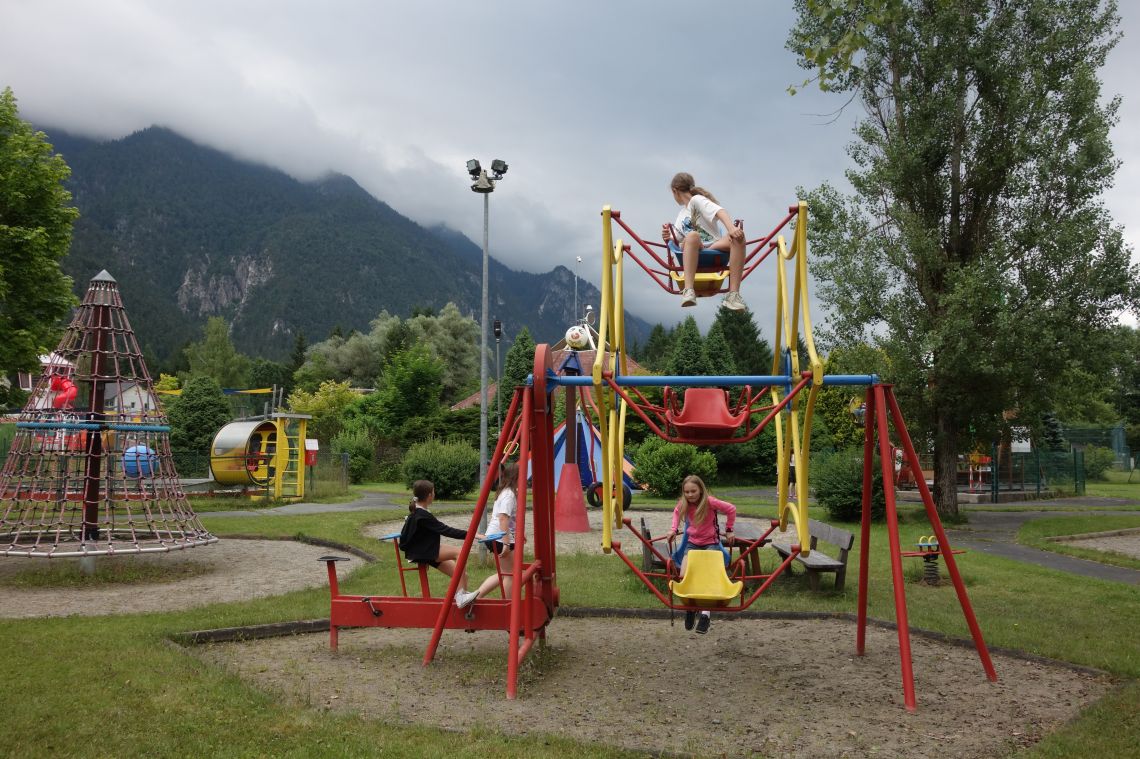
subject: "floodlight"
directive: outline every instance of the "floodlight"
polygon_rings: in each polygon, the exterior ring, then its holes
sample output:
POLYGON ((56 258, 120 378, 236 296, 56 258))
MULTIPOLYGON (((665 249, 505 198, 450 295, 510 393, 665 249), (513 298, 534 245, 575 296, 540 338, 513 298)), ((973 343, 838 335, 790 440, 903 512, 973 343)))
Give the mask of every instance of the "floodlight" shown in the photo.
POLYGON ((491 166, 491 170, 497 180, 500 178, 508 171, 508 164, 501 159, 493 159, 491 166))
POLYGON ((481 171, 481 167, 480 162, 476 159, 470 159, 466 165, 468 173, 474 178, 477 178, 481 171))

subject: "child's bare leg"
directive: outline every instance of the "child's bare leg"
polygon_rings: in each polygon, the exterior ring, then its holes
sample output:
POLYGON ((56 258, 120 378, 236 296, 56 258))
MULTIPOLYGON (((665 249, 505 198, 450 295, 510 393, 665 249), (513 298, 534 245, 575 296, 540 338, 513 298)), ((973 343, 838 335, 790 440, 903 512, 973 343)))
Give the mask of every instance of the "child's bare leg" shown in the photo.
MULTIPOLYGON (((453 576, 459 554, 459 549, 452 546, 441 546, 437 560, 440 571, 449 576, 453 576)), ((467 576, 465 571, 460 578, 459 589, 466 590, 467 586, 467 576)))
POLYGON ((701 241, 699 235, 694 232, 689 232, 683 240, 682 257, 684 273, 684 289, 694 289, 695 274, 698 263, 701 246, 701 241))
POLYGON ((729 260, 730 282, 729 291, 734 292, 739 291, 741 285, 745 255, 745 244, 743 240, 738 241, 730 240, 730 255, 729 260))

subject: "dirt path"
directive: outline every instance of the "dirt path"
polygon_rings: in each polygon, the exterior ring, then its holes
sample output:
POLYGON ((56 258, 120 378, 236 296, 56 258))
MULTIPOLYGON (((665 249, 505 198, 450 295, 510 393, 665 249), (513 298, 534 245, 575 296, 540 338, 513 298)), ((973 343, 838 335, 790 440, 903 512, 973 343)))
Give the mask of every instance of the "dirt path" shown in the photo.
POLYGON ((936 745, 939 757, 993 757, 1035 742, 1105 693, 1108 682, 1061 667, 996 656, 999 682, 989 683, 973 650, 915 637, 913 643, 919 710, 908 714, 903 707, 896 633, 869 627, 866 656, 854 656, 855 626, 843 621, 736 620, 719 616, 707 636, 698 636, 663 620, 555 618, 550 627, 548 645, 523 665, 518 701, 505 700, 505 641, 502 633, 446 631, 435 663, 426 669, 420 664, 428 637, 426 630, 344 630, 337 654, 329 651, 327 635, 314 634, 197 648, 194 653, 295 704, 359 714, 397 724, 410 722, 459 730, 490 728, 513 734, 553 734, 630 749, 700 755, 813 757, 924 756, 936 745))
MULTIPOLYGON (((327 573, 316 559, 329 553, 329 549, 293 541, 224 539, 215 544, 167 553, 116 557, 116 561, 131 561, 172 565, 184 562, 196 563, 202 571, 195 576, 173 582, 111 585, 92 587, 27 589, 6 587, 0 589, 0 617, 13 618, 78 615, 85 616, 179 610, 219 602, 239 601, 281 594, 303 588, 327 584, 327 573)), ((0 575, 21 572, 42 564, 44 560, 4 557, 0 559, 0 575)), ((68 559, 51 559, 56 562, 79 561, 68 559)))

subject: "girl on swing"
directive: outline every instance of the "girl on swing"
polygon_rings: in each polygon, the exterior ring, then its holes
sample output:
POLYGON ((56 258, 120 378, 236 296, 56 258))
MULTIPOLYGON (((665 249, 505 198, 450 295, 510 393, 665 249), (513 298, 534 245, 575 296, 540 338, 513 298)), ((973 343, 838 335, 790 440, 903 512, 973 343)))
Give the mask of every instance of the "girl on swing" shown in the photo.
MULTIPOLYGON (((460 552, 458 547, 450 545, 441 545, 441 536, 464 540, 467 536, 466 530, 450 527, 436 518, 429 510, 435 498, 434 484, 426 479, 414 482, 412 490, 413 497, 409 505, 409 514, 400 533, 400 546, 407 560, 416 563, 426 563, 449 576, 453 575, 460 552)), ((457 593, 466 592, 467 578, 465 571, 461 578, 457 593)))
POLYGON ((698 302, 694 286, 696 272, 702 248, 729 253, 729 290, 722 302, 722 307, 732 310, 746 310, 746 305, 739 292, 742 278, 745 253, 745 236, 743 230, 735 226, 730 214, 718 204, 710 192, 696 185, 691 174, 682 172, 675 175, 670 184, 674 199, 681 208, 673 225, 663 224, 662 239, 667 244, 680 245, 685 285, 682 290, 682 307, 694 306, 698 302), (726 231, 723 235, 718 227, 718 220, 726 231))
MULTIPOLYGON (((684 523, 686 530, 686 539, 681 546, 680 571, 682 580, 687 570, 688 552, 694 550, 723 550, 718 531, 717 512, 726 516, 725 538, 732 541, 737 508, 732 504, 709 495, 706 485, 699 476, 690 475, 682 481, 681 496, 673 512, 671 530, 667 538, 671 544, 678 534, 680 526, 684 523)), ((711 624, 710 611, 701 610, 699 622, 695 611, 686 611, 685 630, 693 630, 695 622, 697 633, 706 634, 711 624)), ((674 562, 679 557, 674 554, 674 562)))

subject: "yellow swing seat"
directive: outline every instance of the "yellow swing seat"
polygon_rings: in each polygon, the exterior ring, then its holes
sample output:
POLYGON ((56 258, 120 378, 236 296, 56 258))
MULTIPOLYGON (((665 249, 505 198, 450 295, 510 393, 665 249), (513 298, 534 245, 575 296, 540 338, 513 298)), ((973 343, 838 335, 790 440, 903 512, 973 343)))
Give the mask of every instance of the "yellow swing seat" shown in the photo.
POLYGON ((687 568, 684 578, 679 582, 670 580, 670 587, 674 595, 698 603, 726 603, 739 596, 743 588, 743 581, 730 581, 724 566, 724 554, 718 550, 690 550, 687 555, 687 568))
MULTIPOLYGON (((724 290, 724 284, 729 276, 729 271, 725 269, 718 271, 697 271, 694 276, 694 289, 699 298, 716 295, 724 290)), ((684 287, 684 277, 682 272, 670 272, 671 279, 675 282, 678 291, 684 287)))

